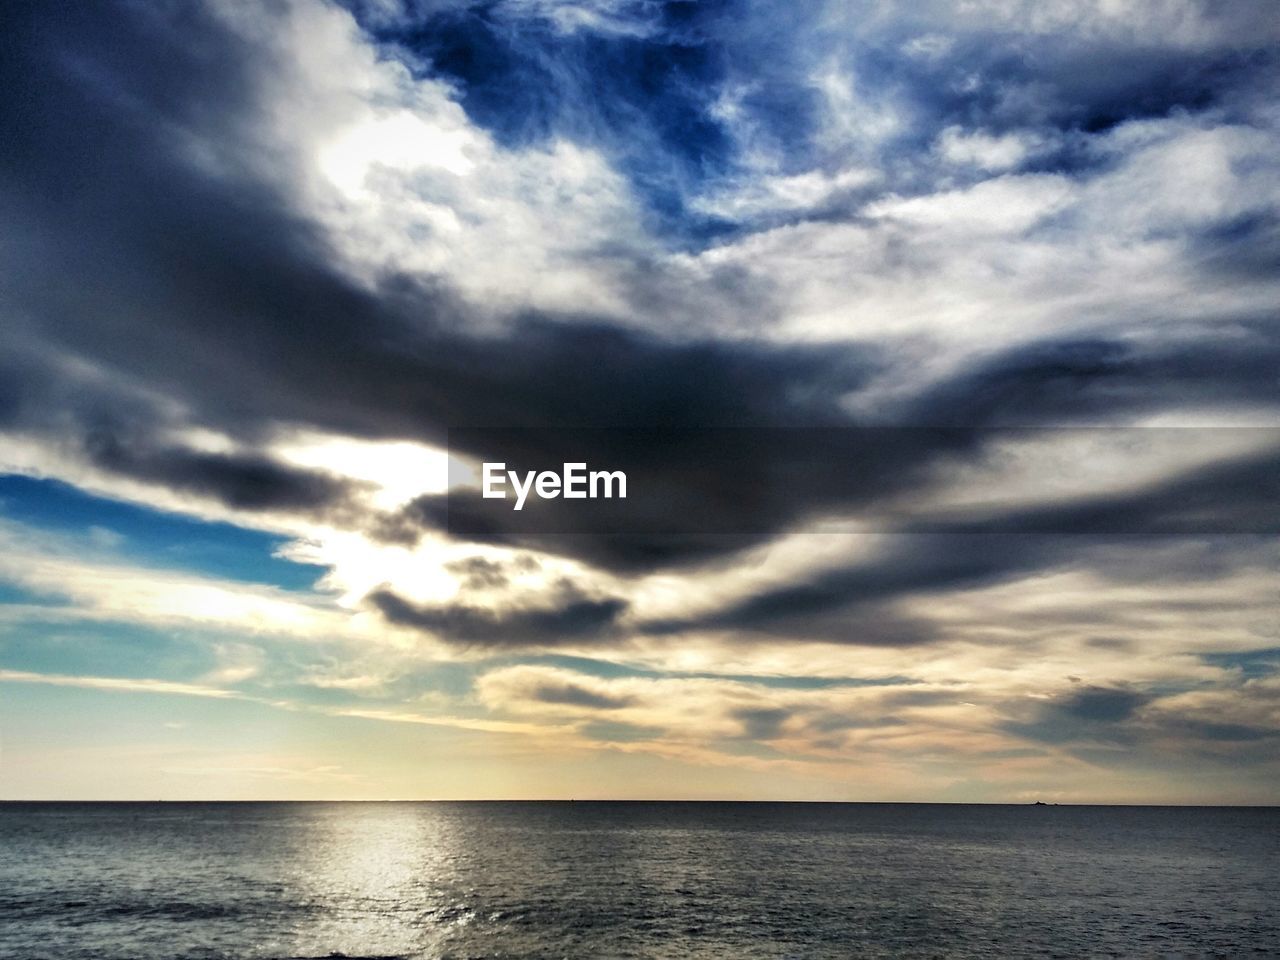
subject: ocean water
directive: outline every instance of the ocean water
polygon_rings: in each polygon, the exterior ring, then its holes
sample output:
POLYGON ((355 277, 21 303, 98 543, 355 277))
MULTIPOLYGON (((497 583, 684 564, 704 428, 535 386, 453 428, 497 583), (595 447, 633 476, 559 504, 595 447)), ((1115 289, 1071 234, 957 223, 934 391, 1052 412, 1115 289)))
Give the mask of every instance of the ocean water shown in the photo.
POLYGON ((0 804, 0 956, 8 958, 391 958, 719 958, 1280 957, 1280 809, 728 803, 444 803, 296 803, 0 804))

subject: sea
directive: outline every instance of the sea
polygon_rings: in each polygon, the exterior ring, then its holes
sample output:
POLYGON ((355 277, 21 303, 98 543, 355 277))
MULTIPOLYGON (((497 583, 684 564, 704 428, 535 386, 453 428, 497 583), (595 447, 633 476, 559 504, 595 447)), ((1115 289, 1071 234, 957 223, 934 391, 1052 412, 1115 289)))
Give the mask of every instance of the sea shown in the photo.
POLYGON ((1280 957, 1280 808, 1232 808, 681 802, 473 802, 189 803, 0 803, 0 956, 25 960, 312 958, 693 958, 891 958, 1280 957))

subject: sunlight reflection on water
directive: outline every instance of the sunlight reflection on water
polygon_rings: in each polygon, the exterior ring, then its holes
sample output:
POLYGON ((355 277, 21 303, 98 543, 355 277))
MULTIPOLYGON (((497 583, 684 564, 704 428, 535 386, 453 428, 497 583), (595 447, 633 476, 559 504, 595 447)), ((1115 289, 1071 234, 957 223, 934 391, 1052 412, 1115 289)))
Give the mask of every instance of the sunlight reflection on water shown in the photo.
POLYGON ((912 805, 375 803, 367 804, 0 804, 0 956, 30 958, 157 958, 414 957, 640 957, 677 958, 1099 955, 1280 955, 1280 935, 1269 888, 1280 859, 1280 810, 980 807, 912 805))

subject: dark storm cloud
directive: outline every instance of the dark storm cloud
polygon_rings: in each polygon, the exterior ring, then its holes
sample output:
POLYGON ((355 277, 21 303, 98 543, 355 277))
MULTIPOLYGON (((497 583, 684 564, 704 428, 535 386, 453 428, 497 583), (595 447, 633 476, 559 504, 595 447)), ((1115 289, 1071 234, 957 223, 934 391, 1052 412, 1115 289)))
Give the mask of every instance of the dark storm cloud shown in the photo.
POLYGON ((1013 722, 1006 725, 1009 732, 1040 742, 1054 743, 1087 742, 1129 745, 1135 742, 1137 735, 1129 723, 1140 709, 1152 701, 1153 697, 1148 694, 1130 689, 1089 686, 1037 707, 1032 718, 1026 721, 1013 722))
POLYGON ((1234 219, 1206 232, 1199 238, 1198 246, 1203 258, 1202 266, 1208 276, 1221 276, 1244 281, 1265 280, 1280 275, 1280 217, 1274 213, 1250 215, 1234 219))
POLYGON ((528 697, 535 701, 548 704, 573 706, 604 710, 621 709, 635 702, 633 697, 605 694, 568 681, 559 681, 547 680, 539 683, 529 692, 528 697))
MULTIPOLYGON (((101 50, 88 4, 69 22, 55 25, 37 16, 16 20, 7 81, 14 93, 4 101, 14 135, 6 142, 1 192, 17 241, 8 250, 3 292, 18 317, 33 318, 13 330, 39 350, 92 358, 102 369, 190 407, 198 421, 253 441, 281 422, 311 424, 365 436, 444 440, 447 427, 462 425, 647 425, 839 422, 838 397, 866 382, 875 366, 865 349, 828 350, 710 342, 674 343, 596 323, 526 316, 504 335, 472 332, 468 313, 447 291, 392 279, 375 295, 331 269, 324 243, 263 186, 235 173, 218 179, 186 161, 172 129, 212 115, 199 134, 229 136, 252 110, 239 95, 254 79, 240 44, 209 22, 170 22, 164 13, 132 11, 121 17, 110 50, 101 50), (210 84, 194 84, 190 77, 226 48, 225 76, 210 84)), ((171 468, 134 464, 159 480, 167 474, 187 484, 198 457, 171 468)), ((109 419, 118 399, 104 392, 100 412, 109 419)), ((210 458, 206 464, 214 473, 228 466, 210 458)), ((104 458, 126 467, 126 457, 104 458)))
MULTIPOLYGON (((983 438, 901 442, 877 472, 839 476, 853 452, 826 448, 818 470, 812 454, 744 443, 732 451, 733 481, 727 484, 707 446, 672 450, 671 431, 700 426, 801 427, 852 425, 843 401, 890 368, 886 350, 861 344, 785 346, 765 342, 664 339, 583 317, 522 314, 501 332, 481 332, 462 298, 436 281, 385 276, 372 289, 345 276, 316 228, 298 216, 252 163, 254 126, 264 119, 254 93, 272 67, 264 52, 191 6, 85 3, 49 10, 46 4, 10 5, 1 56, 0 208, 8 233, 0 275, 13 357, 26 357, 0 387, 0 416, 62 439, 73 422, 90 458, 107 469, 243 506, 318 509, 351 492, 328 477, 275 464, 259 454, 213 455, 162 443, 158 433, 190 424, 223 429, 252 449, 280 425, 308 425, 364 437, 445 441, 450 427, 639 427, 659 432, 598 431, 572 458, 613 467, 612 459, 662 467, 660 495, 633 516, 635 530, 551 538, 479 503, 449 503, 449 511, 476 510, 472 539, 553 550, 622 572, 649 570, 738 552, 823 509, 855 509, 937 482, 939 470, 984 454, 983 438), (104 385, 48 392, 43 381, 66 377, 50 356, 92 364, 104 385), (722 526, 671 527, 671 517, 719 521, 722 526), (94 432, 89 408, 112 429, 94 432), (130 391, 166 399, 165 410, 130 391)), ((908 425, 1035 423, 1147 411, 1178 400, 1276 401, 1279 348, 1270 319, 1241 322, 1236 339, 1048 341, 1004 351, 883 414, 908 425)), ((862 604, 857 634, 888 645, 922 641, 916 626, 875 610, 875 605, 915 593, 981 585, 1063 561, 1073 549, 1048 538, 927 535, 892 546, 873 564, 762 594, 697 626, 759 630, 803 619, 826 635, 849 627, 830 613, 862 604)), ((529 96, 571 97, 560 84, 607 77, 612 106, 591 122, 618 139, 643 126, 667 173, 628 168, 658 198, 681 178, 725 173, 723 132, 705 116, 708 98, 687 88, 733 80, 706 26, 662 22, 654 50, 634 40, 564 46, 581 76, 530 89, 529 96)), ((983 61, 986 81, 967 93, 934 82, 934 70, 960 71, 982 55, 976 43, 959 45, 931 68, 866 57, 866 79, 910 92, 923 109, 919 144, 953 118, 996 130, 1037 123, 1083 130, 1116 121, 1115 95, 1079 65, 1113 59, 1101 49, 983 61), (1049 114, 1025 116, 995 89, 1002 75, 1014 86, 1049 83, 1049 114)), ((624 610, 620 600, 576 598, 555 609, 498 613, 470 607, 418 607, 384 590, 371 599, 387 618, 469 642, 546 642, 608 630, 624 610)), ((507 34, 471 20, 451 31, 408 36, 462 83, 464 106, 515 142, 530 132, 503 127, 522 107, 482 88, 485 77, 527 78, 546 66, 548 36, 538 57, 501 48, 507 34)), ((1270 63, 1244 57, 1180 73, 1179 59, 1199 55, 1166 51, 1125 65, 1122 100, 1139 116, 1205 104, 1204 88, 1229 92, 1270 63)), ((809 96, 781 85, 746 101, 769 136, 801 136, 816 116, 809 96)), ((1080 507, 1077 514, 1024 513, 1001 520, 1012 531, 1033 520, 1105 531, 1115 518, 1150 508, 1152 523, 1170 513, 1149 499, 1080 507)), ((406 540, 447 522, 443 500, 424 497, 379 531, 406 540)), ((1248 509, 1265 509, 1250 484, 1267 478, 1258 471, 1204 480, 1248 509)), ((750 39, 726 29, 723 49, 790 44, 758 33, 750 39)), ((547 132, 569 122, 551 104, 530 116, 547 132)), ((535 444, 516 452, 545 458, 535 444)))
MULTIPOLYGON (((1001 511, 964 511, 922 519, 906 526, 956 533, 981 532, 1012 534, 1094 534, 1108 536, 1144 536, 1163 533, 1202 536, 1233 534, 1274 534, 1280 531, 1280 445, 1256 454, 1197 468, 1154 483, 1136 491, 1082 498, 1068 503, 1001 511)), ((1276 430, 1247 431, 1247 436, 1278 441, 1280 434, 1276 430)), ((1186 439, 1194 441, 1197 431, 1189 430, 1186 439)), ((1175 429, 1174 436, 1184 431, 1175 429)))
POLYGON ((1065 716, 1090 722, 1119 722, 1127 719, 1150 698, 1129 690, 1088 687, 1076 693, 1055 708, 1065 716))
POLYGON ((1187 718, 1170 724, 1171 732, 1192 740, 1199 740, 1233 744, 1242 744, 1270 740, 1280 740, 1280 729, 1253 725, 1191 719, 1187 718))
POLYGON ((1127 339, 1051 340, 1031 343, 1000 352, 949 378, 908 402, 901 414, 908 422, 934 424, 999 425, 1059 422, 1146 412, 1179 403, 1227 404, 1233 402, 1280 403, 1280 337, 1272 317, 1237 321, 1229 336, 1207 340, 1197 336, 1147 343, 1127 339))
POLYGON ((1093 745, 1149 750, 1162 748, 1210 757, 1221 751, 1247 752, 1260 750, 1262 745, 1280 738, 1280 728, 1265 722, 1240 722, 1239 713, 1260 704, 1264 711, 1276 700, 1274 692, 1246 686, 1234 688, 1228 695, 1218 694, 1210 705, 1190 706, 1164 693, 1121 686, 1089 685, 1028 708, 1021 704, 1010 708, 1021 716, 1003 725, 1008 732, 1038 742, 1064 745, 1083 752, 1093 745))
POLYGON ((121 474, 181 491, 213 497, 233 508, 249 510, 273 509, 309 512, 341 505, 349 501, 356 485, 343 479, 317 472, 287 467, 261 456, 203 452, 170 447, 137 449, 107 433, 97 433, 88 437, 87 452, 93 464, 121 474))
POLYGON ((935 482, 944 464, 977 455, 985 438, 971 432, 898 429, 818 428, 799 423, 793 427, 695 427, 683 419, 664 425, 654 420, 646 429, 618 428, 603 430, 453 430, 449 443, 519 469, 558 469, 562 463, 585 458, 591 468, 623 471, 628 478, 627 499, 537 500, 516 512, 508 501, 482 498, 474 487, 444 495, 427 495, 408 505, 384 531, 389 539, 411 538, 415 528, 440 529, 470 539, 566 553, 623 572, 698 561, 745 549, 816 513, 862 508, 890 495, 935 482))
POLYGON ((893 536, 874 555, 851 566, 825 570, 802 582, 762 591, 704 618, 644 623, 640 629, 659 634, 695 629, 747 630, 794 637, 818 637, 862 644, 904 646, 933 640, 935 632, 888 611, 888 605, 903 598, 988 586, 1038 571, 1082 565, 1118 580, 1176 580, 1220 575, 1243 566, 1278 567, 1271 540, 1280 524, 1280 450, 1262 454, 1194 470, 1132 493, 1087 498, 1062 505, 923 518, 920 531, 893 536))
MULTIPOLYGON (((569 554, 621 572, 701 559, 747 547, 813 516, 854 512, 867 530, 930 533, 1104 534, 1108 535, 1266 533, 1280 529, 1280 430, 1261 428, 850 428, 638 431, 454 431, 467 449, 487 450, 486 458, 526 470, 558 468, 587 450, 600 459, 587 465, 624 471, 628 479, 628 498, 579 501, 531 499, 517 512, 509 499, 484 499, 474 487, 418 498, 387 524, 387 538, 410 539, 419 526, 495 544, 520 545, 569 554), (1005 443, 1089 443, 1114 448, 1115 470, 1140 472, 1152 449, 1193 449, 1232 436, 1260 453, 1195 469, 1131 493, 1089 496, 1047 506, 930 511, 927 499, 911 500, 947 486, 954 466, 986 463, 1005 443)), ((1010 407, 1031 415, 1035 404, 1009 401, 1010 407)), ((1122 375, 1107 371, 1113 390, 1122 375)), ((1113 399, 1112 413, 1124 407, 1113 399)), ((1070 377, 1085 377, 1074 367, 1070 377)))
POLYGON ((375 590, 367 599, 390 622, 436 634, 450 641, 466 645, 505 647, 546 646, 610 634, 619 617, 626 612, 628 604, 618 598, 588 596, 570 585, 562 584, 556 599, 556 605, 536 608, 495 610, 461 603, 438 604, 415 604, 387 589, 375 590))
MULTIPOLYGON (((600 526, 596 532, 559 533, 555 521, 542 516, 528 519, 514 514, 510 507, 469 494, 435 494, 420 496, 392 516, 382 518, 373 526, 372 536, 390 543, 416 543, 425 531, 456 531, 456 535, 470 542, 525 549, 573 557, 591 565, 621 573, 640 573, 666 567, 686 566, 729 556, 765 541, 769 535, 762 531, 750 534, 726 534, 670 530, 671 514, 663 512, 661 519, 667 530, 649 533, 634 529, 622 530, 600 526)), ((589 511, 571 516, 557 513, 576 530, 586 531, 599 514, 589 511)), ((746 515, 741 518, 754 523, 762 518, 746 515)), ((627 526, 638 525, 634 513, 627 526)))
POLYGON ((992 584, 1058 560, 1054 537, 929 534, 894 537, 881 551, 856 566, 824 571, 806 581, 759 592, 736 604, 694 621, 650 623, 647 628, 662 633, 693 629, 741 630, 812 639, 827 639, 867 645, 910 646, 937 638, 932 628, 918 626, 886 610, 886 604, 905 597, 992 584))
POLYGON ((743 708, 733 712, 732 717, 743 724, 742 736, 746 739, 755 740, 772 740, 781 736, 784 723, 790 718, 790 711, 782 708, 743 708))
MULTIPOLYGON (((216 180, 182 162, 163 125, 136 125, 115 114, 102 89, 54 62, 38 88, 19 72, 38 108, 23 117, 6 172, 7 196, 18 201, 17 229, 29 232, 34 253, 10 278, 8 294, 27 313, 43 320, 40 335, 189 404, 205 422, 251 438, 277 422, 311 423, 361 435, 443 440, 446 427, 471 424, 647 426, 840 423, 839 399, 871 378, 877 366, 865 348, 822 349, 708 342, 674 343, 589 322, 567 323, 530 316, 505 335, 472 334, 466 311, 447 293, 402 281, 372 295, 328 268, 323 244, 259 185, 216 180), (93 145, 65 137, 67 127, 89 129, 93 145)), ((124 20, 117 42, 147 65, 137 90, 138 72, 112 75, 118 56, 101 57, 90 75, 106 74, 159 117, 187 123, 206 89, 192 88, 183 71, 197 68, 174 24, 124 20), (166 61, 185 81, 168 86, 150 74, 166 61)), ((738 499, 719 508, 752 516, 758 540, 832 497, 796 459, 761 453, 744 459, 763 465, 756 481, 745 477, 738 499)), ((738 549, 743 539, 704 537, 666 539, 635 533, 630 538, 582 543, 590 560, 633 570, 738 549)), ((183 464, 134 463, 146 475, 198 487, 190 472, 202 465, 228 475, 228 465, 189 454, 183 464)), ((676 471, 669 476, 665 508, 693 515, 709 503, 676 471)), ((210 24, 181 25, 208 37, 200 50, 237 45, 210 24)), ((697 464, 657 444, 629 451, 629 456, 697 464)), ((73 33, 65 43, 89 64, 98 52, 90 37, 73 33)), ((607 461, 621 438, 602 433, 598 449, 580 451, 588 460, 607 461)), ((251 108, 230 97, 206 106, 249 113, 251 108)), ((28 58, 50 39, 40 34, 20 51, 28 58)), ((242 57, 228 57, 229 69, 250 72, 242 57)), ((251 83, 245 77, 224 86, 235 93, 251 83)), ((215 127, 234 130, 233 117, 224 117, 215 127)), ((128 467, 125 457, 105 461, 128 467)))
POLYGON ((42 358, 16 350, 0 362, 0 428, 27 434, 56 435, 65 448, 78 450, 89 463, 111 473, 216 500, 234 509, 295 511, 300 513, 356 516, 355 496, 360 485, 345 478, 282 463, 258 452, 213 452, 188 448, 157 440, 156 436, 180 425, 153 400, 107 381, 87 379, 42 358))
POLYGON ((470 557, 446 563, 444 569, 459 578, 465 588, 470 590, 502 588, 508 586, 512 574, 536 572, 541 567, 536 559, 529 555, 523 555, 510 562, 498 561, 478 556, 470 557))

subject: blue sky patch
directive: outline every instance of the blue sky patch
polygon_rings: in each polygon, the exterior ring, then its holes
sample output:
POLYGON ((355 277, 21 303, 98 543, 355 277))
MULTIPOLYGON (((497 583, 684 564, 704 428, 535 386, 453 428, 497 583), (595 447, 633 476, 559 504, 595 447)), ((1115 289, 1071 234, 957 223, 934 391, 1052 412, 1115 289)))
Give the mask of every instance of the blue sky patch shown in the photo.
POLYGON ((225 523, 203 521, 87 494, 63 482, 4 474, 0 478, 0 517, 65 535, 81 536, 127 559, 220 578, 272 585, 288 590, 305 591, 324 573, 323 568, 289 561, 273 556, 286 538, 225 523))

